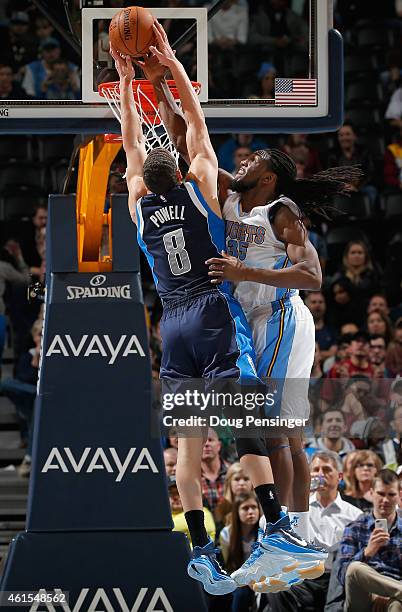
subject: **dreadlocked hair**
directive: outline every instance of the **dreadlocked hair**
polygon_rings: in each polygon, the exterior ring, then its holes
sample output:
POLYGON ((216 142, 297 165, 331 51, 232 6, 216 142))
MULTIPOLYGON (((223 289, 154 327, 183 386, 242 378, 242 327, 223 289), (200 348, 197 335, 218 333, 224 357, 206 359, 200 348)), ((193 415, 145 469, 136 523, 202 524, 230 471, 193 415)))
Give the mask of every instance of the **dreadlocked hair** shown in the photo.
POLYGON ((178 182, 177 177, 177 167, 176 162, 172 154, 162 147, 158 147, 150 151, 143 165, 143 179, 146 186, 153 193, 161 195, 166 193, 172 189, 178 182))
POLYGON ((333 167, 315 174, 308 178, 297 178, 297 170, 295 162, 285 153, 277 149, 266 149, 255 152, 268 163, 270 169, 277 175, 276 196, 285 195, 296 202, 303 215, 307 216, 312 213, 317 213, 330 219, 330 211, 339 212, 330 203, 332 197, 339 195, 345 195, 350 196, 352 183, 356 183, 362 179, 363 173, 359 165, 351 166, 333 167))

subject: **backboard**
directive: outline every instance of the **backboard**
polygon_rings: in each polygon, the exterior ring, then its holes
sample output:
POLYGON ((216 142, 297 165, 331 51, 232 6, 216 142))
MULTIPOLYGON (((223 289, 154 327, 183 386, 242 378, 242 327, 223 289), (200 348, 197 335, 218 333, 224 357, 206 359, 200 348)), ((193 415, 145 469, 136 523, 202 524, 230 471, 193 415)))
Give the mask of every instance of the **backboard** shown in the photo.
MULTIPOLYGON (((218 2, 218 11, 212 16, 201 0, 192 0, 191 6, 149 9, 167 29, 169 38, 191 79, 202 83, 200 98, 210 132, 321 132, 335 130, 341 125, 343 117, 343 48, 341 35, 332 28, 332 2, 328 0, 309 0, 309 15, 300 15, 295 12, 289 17, 281 9, 289 4, 284 0, 269 0, 259 4, 251 0, 229 0, 218 2), (186 32, 187 40, 180 42, 186 32), (282 20, 274 21, 282 14, 282 20)), ((0 131, 4 133, 96 133, 119 132, 119 126, 104 100, 97 92, 98 76, 108 68, 112 68, 112 61, 108 53, 108 25, 118 9, 97 6, 82 9, 82 63, 80 67, 81 88, 78 100, 39 99, 24 101, 0 100, 0 131)))

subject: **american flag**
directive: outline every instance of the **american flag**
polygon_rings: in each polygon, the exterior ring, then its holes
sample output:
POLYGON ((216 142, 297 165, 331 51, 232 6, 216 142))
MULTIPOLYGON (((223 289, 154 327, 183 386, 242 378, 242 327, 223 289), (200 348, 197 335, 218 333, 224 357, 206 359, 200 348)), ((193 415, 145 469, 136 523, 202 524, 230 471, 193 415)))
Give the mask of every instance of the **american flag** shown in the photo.
POLYGON ((317 86, 316 79, 302 79, 280 78, 275 78, 275 104, 280 105, 317 105, 317 86))

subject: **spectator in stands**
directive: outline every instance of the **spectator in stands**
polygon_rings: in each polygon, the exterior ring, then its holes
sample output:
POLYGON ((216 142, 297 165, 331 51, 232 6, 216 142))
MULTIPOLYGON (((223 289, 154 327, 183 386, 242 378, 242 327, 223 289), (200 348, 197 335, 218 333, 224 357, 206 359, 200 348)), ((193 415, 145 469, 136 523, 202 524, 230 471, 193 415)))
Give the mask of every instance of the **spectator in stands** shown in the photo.
POLYGON ((381 414, 381 418, 374 416, 370 416, 363 420, 355 421, 352 425, 350 431, 350 435, 356 447, 361 449, 364 448, 373 451, 381 460, 384 464, 388 462, 383 450, 387 450, 387 445, 388 441, 387 434, 387 426, 385 421, 385 417, 381 414))
MULTIPOLYGON (((397 121, 400 122, 398 138, 396 138, 396 142, 388 145, 385 151, 384 158, 384 181, 388 192, 400 193, 402 188, 402 118, 397 121)), ((399 92, 402 92, 402 88, 397 90, 394 95, 399 92)))
POLYGON ((394 92, 401 86, 402 79, 401 58, 400 48, 391 49, 387 59, 387 69, 381 72, 380 77, 383 89, 386 95, 386 100, 389 101, 394 92))
POLYGON ((364 241, 356 240, 348 243, 345 249, 342 262, 342 268, 334 278, 334 281, 340 278, 345 277, 350 280, 355 291, 355 298, 361 303, 366 303, 371 295, 379 289, 379 277, 375 266, 374 265, 367 246, 364 241))
MULTIPOLYGON (((373 158, 367 148, 358 144, 358 137, 355 128, 351 122, 345 122, 337 133, 338 146, 333 150, 329 152, 327 163, 329 167, 334 166, 354 165, 357 164, 361 166, 365 177, 355 184, 350 185, 351 190, 355 192, 361 192, 367 195, 373 204, 377 198, 377 190, 372 183, 374 176, 374 163, 373 158)), ((353 198, 350 204, 352 212, 353 209, 353 198)))
POLYGON ((52 24, 48 20, 48 19, 42 16, 38 16, 35 21, 35 33, 40 47, 43 41, 50 38, 54 37, 54 28, 52 24))
POLYGON ((28 96, 19 83, 15 79, 15 75, 13 74, 13 70, 11 66, 0 62, 0 99, 5 100, 23 100, 28 99, 28 96))
POLYGON ((397 516, 396 508, 399 498, 399 484, 397 475, 392 471, 385 469, 380 471, 374 481, 372 494, 373 498, 373 511, 364 514, 345 528, 344 534, 340 546, 340 567, 338 577, 340 581, 345 587, 346 597, 345 612, 351 612, 374 609, 381 610, 402 610, 402 555, 401 551, 402 527, 402 519, 397 516), (383 529, 375 525, 375 519, 387 519, 387 528, 383 529))
POLYGON ((363 511, 371 510, 373 501, 372 492, 372 487, 375 478, 382 467, 382 463, 377 454, 369 450, 358 450, 355 454, 349 466, 348 471, 344 473, 345 489, 341 497, 363 511))
POLYGON ((297 174, 298 178, 306 178, 322 170, 322 166, 318 151, 311 146, 308 141, 308 136, 305 134, 296 133, 288 136, 282 150, 295 161, 297 168, 297 174))
POLYGON ((30 475, 31 461, 34 405, 36 394, 36 390, 39 368, 40 351, 42 328, 42 321, 36 321, 31 330, 34 347, 20 356, 16 368, 16 373, 15 378, 3 380, 1 384, 1 390, 15 405, 17 414, 21 421, 21 436, 23 444, 26 448, 26 453, 22 463, 19 467, 19 474, 25 477, 30 475))
POLYGON ((390 310, 386 296, 380 293, 376 294, 372 295, 369 301, 367 309, 367 314, 369 314, 373 311, 380 311, 389 318, 390 310))
POLYGON ((305 303, 313 316, 315 328, 315 339, 320 348, 321 358, 322 361, 336 354, 336 337, 334 331, 325 323, 326 307, 326 301, 322 291, 309 291, 305 298, 305 303))
POLYGON ((9 240, 4 244, 0 254, 0 360, 3 353, 6 331, 6 315, 5 317, 6 307, 4 297, 7 283, 18 284, 26 288, 30 281, 29 268, 25 261, 19 244, 13 240, 9 240))
POLYGON ((341 329, 343 325, 351 323, 360 326, 364 320, 364 309, 362 312, 362 305, 356 300, 356 290, 350 279, 338 274, 332 283, 329 290, 328 321, 331 326, 340 332, 340 334, 350 333, 350 330, 341 329))
POLYGON ((391 127, 394 127, 399 132, 402 127, 402 87, 398 87, 392 95, 389 103, 385 113, 385 119, 389 121, 391 127))
POLYGON ((233 169, 232 167, 231 172, 234 176, 236 174, 240 167, 241 162, 247 159, 247 158, 252 152, 252 151, 249 147, 245 146, 240 146, 235 149, 233 156, 233 169))
POLYGON ((177 449, 173 447, 165 448, 163 452, 164 454, 164 462, 167 476, 174 476, 176 472, 177 458, 177 449))
POLYGON ((330 408, 320 416, 321 426, 320 436, 315 439, 315 446, 318 450, 325 451, 330 451, 336 453, 341 460, 349 453, 353 451, 355 448, 354 444, 347 438, 342 435, 346 432, 344 412, 337 408, 330 408))
POLYGON ((31 223, 24 225, 20 239, 21 247, 24 258, 28 263, 30 267, 31 274, 39 277, 42 272, 42 258, 39 252, 42 248, 43 236, 43 230, 46 226, 47 222, 47 208, 42 205, 38 205, 34 209, 31 223))
POLYGON ((369 359, 369 337, 367 333, 363 331, 358 331, 353 337, 348 352, 348 357, 338 364, 333 366, 328 373, 329 378, 340 378, 345 377, 349 378, 356 375, 370 377, 374 376, 374 370, 369 359))
POLYGON ((254 151, 261 149, 267 148, 268 146, 267 142, 252 134, 241 133, 239 134, 234 134, 219 147, 218 154, 219 166, 229 172, 233 169, 233 157, 235 150, 239 147, 247 147, 254 151))
MULTIPOLYGON (((59 41, 55 38, 49 38, 42 41, 40 48, 41 55, 41 59, 29 63, 26 67, 22 85, 27 94, 37 99, 47 99, 43 88, 44 84, 50 78, 53 73, 55 65, 60 61, 61 50, 59 41)), ((69 61, 68 65, 71 76, 71 81, 74 91, 78 91, 80 87, 78 71, 78 67, 69 61)))
MULTIPOLYGON (((257 541, 259 521, 261 514, 261 510, 256 496, 254 492, 250 492, 236 497, 233 502, 230 524, 222 529, 219 537, 219 541, 226 570, 232 572, 240 568, 243 563, 250 556, 253 544, 257 541)), ((233 594, 231 612, 241 612, 250 609, 255 599, 255 594, 251 589, 239 588, 233 594)))
POLYGON ((226 0, 222 5, 219 13, 210 20, 208 30, 208 38, 214 58, 213 73, 215 83, 221 90, 222 97, 235 97, 242 90, 238 78, 244 65, 244 59, 241 48, 246 45, 248 34, 248 9, 247 0, 226 0))
POLYGON ((234 498, 251 492, 252 488, 252 484, 249 476, 244 471, 239 462, 235 462, 230 465, 227 471, 224 486, 223 497, 217 506, 215 512, 216 520, 225 525, 227 516, 231 511, 234 498))
POLYGON ((393 412, 391 423, 390 423, 395 435, 392 440, 393 448, 395 454, 395 458, 391 459, 390 463, 396 464, 397 466, 402 465, 402 400, 401 403, 395 405, 393 412))
POLYGON ((250 89, 250 85, 246 86, 244 93, 244 97, 248 98, 267 99, 273 99, 275 94, 275 80, 277 73, 275 66, 269 62, 262 62, 257 75, 258 83, 250 89))
POLYGON ((337 340, 337 349, 335 354, 324 362, 323 367, 326 374, 332 367, 340 363, 345 359, 349 357, 349 348, 351 344, 352 339, 358 328, 357 328, 355 332, 351 334, 348 333, 340 335, 337 340))
POLYGON ((288 0, 269 0, 269 2, 260 2, 251 16, 249 39, 249 43, 258 57, 270 58, 278 69, 280 74, 291 74, 291 61, 293 57, 300 55, 307 58, 308 32, 308 27, 306 22, 290 8, 288 0))
POLYGON ((77 74, 76 67, 65 59, 61 58, 53 63, 51 70, 41 85, 42 97, 48 100, 78 100, 80 97, 80 86, 77 74))
POLYGON ((288 591, 268 595, 271 612, 275 612, 311 610, 323 611, 329 594, 329 585, 331 572, 344 530, 347 524, 361 516, 361 511, 342 499, 338 491, 338 485, 341 478, 342 466, 337 454, 330 451, 319 451, 313 455, 310 465, 311 476, 319 476, 323 482, 310 498, 309 519, 311 538, 314 543, 328 550, 329 554, 325 562, 325 571, 323 575, 313 580, 304 580, 301 584, 294 586, 288 591))
MULTIPOLYGON (((173 530, 184 533, 187 537, 191 546, 191 540, 180 497, 177 487, 176 478, 173 474, 168 477, 168 488, 171 511, 174 524, 173 530)), ((205 526, 207 533, 213 542, 215 539, 215 525, 213 517, 210 511, 204 507, 203 509, 205 520, 205 526)))
POLYGON ((395 326, 393 339, 390 343, 387 350, 386 359, 386 366, 390 376, 393 377, 402 376, 402 317, 396 321, 395 326))
POLYGON ((359 330, 358 326, 354 323, 344 323, 340 328, 340 334, 343 335, 354 336, 359 330))
POLYGON ((201 468, 202 478, 202 489, 204 498, 208 504, 209 509, 213 512, 224 496, 224 486, 227 472, 227 468, 220 456, 221 443, 215 430, 209 427, 208 436, 203 449, 201 468))
POLYGON ((358 374, 354 374, 347 380, 345 391, 345 395, 341 405, 341 408, 345 418, 346 432, 350 432, 353 422, 365 420, 375 412, 378 407, 378 401, 373 397, 372 384, 371 380, 364 375, 358 374))
POLYGON ((388 344, 392 337, 392 326, 390 320, 387 315, 382 312, 378 310, 372 310, 367 317, 367 330, 370 335, 381 335, 385 340, 386 344, 388 344))
POLYGON ((369 341, 370 349, 369 354, 370 362, 374 369, 374 378, 386 378, 388 374, 385 363, 386 349, 386 342, 384 336, 380 334, 372 334, 369 341))
POLYGON ((0 57, 3 62, 12 67, 14 73, 18 73, 23 66, 35 59, 37 46, 35 38, 31 34, 29 30, 30 26, 30 21, 28 13, 23 11, 16 11, 11 14, 10 22, 8 27, 4 26, 0 28, 0 57))

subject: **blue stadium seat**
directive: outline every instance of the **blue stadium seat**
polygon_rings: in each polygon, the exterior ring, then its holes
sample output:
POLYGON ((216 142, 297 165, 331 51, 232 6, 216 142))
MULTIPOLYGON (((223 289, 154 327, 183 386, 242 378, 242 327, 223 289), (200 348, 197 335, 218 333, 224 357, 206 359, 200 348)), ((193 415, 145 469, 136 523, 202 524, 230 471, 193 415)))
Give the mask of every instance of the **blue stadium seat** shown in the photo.
POLYGON ((357 82, 350 83, 346 90, 345 105, 347 108, 360 107, 377 107, 384 102, 384 94, 381 85, 375 81, 363 81, 357 82))
POLYGON ((2 135, 0 142, 0 164, 11 163, 17 163, 15 162, 23 163, 32 161, 32 142, 31 137, 23 136, 12 136, 2 135))
POLYGON ((375 218, 375 207, 366 195, 359 193, 354 193, 351 197, 341 196, 334 198, 333 205, 338 211, 344 214, 347 219, 351 221, 358 220, 369 220, 375 218))
POLYGON ((73 150, 73 146, 74 136, 59 135, 57 136, 46 136, 40 137, 38 142, 39 150, 39 161, 46 164, 56 162, 54 161, 60 162, 64 161, 65 163, 69 161, 73 150))
POLYGON ((383 207, 386 220, 402 220, 402 194, 395 193, 384 196, 383 201, 383 207))

